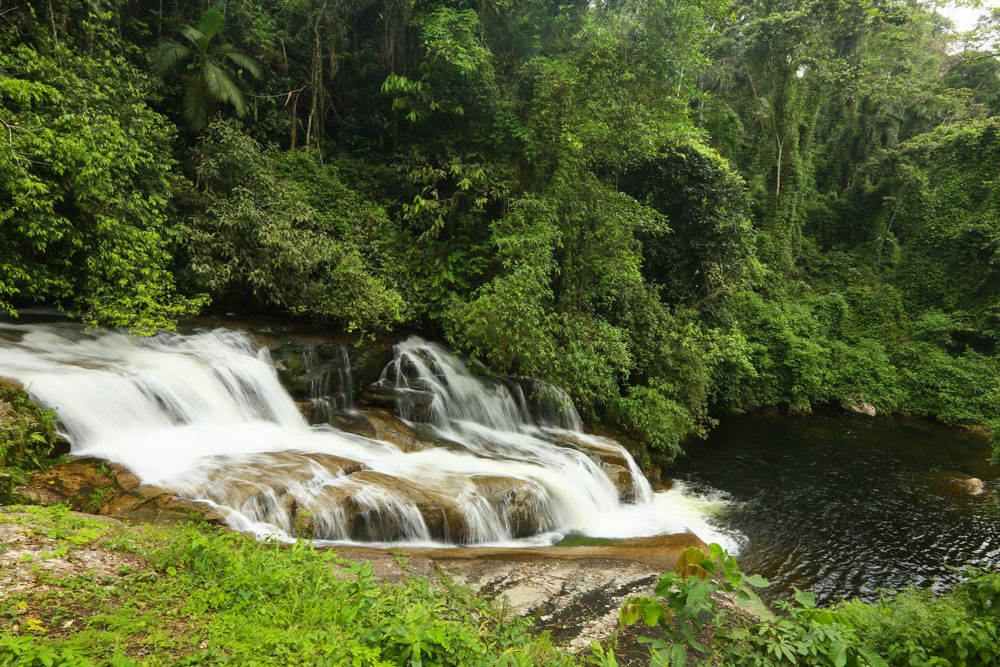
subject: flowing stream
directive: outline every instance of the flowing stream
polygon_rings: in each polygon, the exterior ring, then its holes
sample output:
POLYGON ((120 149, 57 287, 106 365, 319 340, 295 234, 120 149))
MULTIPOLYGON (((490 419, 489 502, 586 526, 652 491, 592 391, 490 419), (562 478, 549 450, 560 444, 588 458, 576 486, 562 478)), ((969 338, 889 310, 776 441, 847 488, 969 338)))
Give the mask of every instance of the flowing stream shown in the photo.
MULTIPOLYGON (((381 415, 383 423, 399 424, 400 441, 360 436, 325 425, 310 425, 279 381, 268 351, 241 332, 223 328, 188 334, 165 333, 146 339, 106 330, 86 331, 72 323, 15 324, 0 321, 0 375, 22 381, 34 398, 55 409, 75 455, 102 457, 125 465, 144 482, 219 507, 233 527, 290 540, 307 523, 310 535, 324 541, 408 544, 543 545, 573 534, 617 539, 693 530, 708 542, 727 539, 707 521, 712 501, 693 493, 672 492, 654 494, 629 455, 616 442, 584 433, 567 397, 554 388, 478 378, 441 347, 414 338, 397 346, 394 359, 379 382, 401 395, 433 396, 425 415, 402 415, 423 422, 417 425, 381 415)), ((323 393, 335 379, 341 404, 321 403, 323 410, 350 408, 350 378, 316 376, 309 391, 323 393)))
POLYGON ((956 569, 968 565, 984 568, 1000 566, 1000 519, 988 493, 972 496, 960 481, 968 476, 980 478, 988 488, 1000 482, 1000 469, 988 465, 989 446, 983 437, 923 421, 829 413, 795 417, 753 415, 726 417, 705 442, 689 444, 690 459, 673 472, 688 485, 723 502, 726 510, 715 515, 714 526, 740 538, 739 561, 742 570, 759 573, 772 581, 772 587, 764 591, 767 597, 791 599, 793 586, 816 593, 823 602, 852 597, 872 600, 881 588, 921 587, 944 591, 958 579, 956 569))
POLYGON ((36 399, 55 409, 74 454, 106 458, 124 464, 147 484, 218 507, 232 527, 289 540, 306 531, 320 542, 423 545, 536 546, 594 538, 627 539, 689 530, 738 553, 741 567, 773 580, 766 597, 788 599, 793 586, 814 591, 822 602, 848 597, 874 598, 879 588, 917 586, 943 590, 956 581, 955 567, 1000 565, 1000 521, 987 494, 971 496, 960 481, 968 476, 981 478, 988 489, 1000 482, 1000 471, 987 465, 988 445, 976 436, 921 422, 831 414, 802 417, 728 416, 704 443, 689 443, 690 457, 675 471, 672 489, 654 494, 629 455, 614 441, 584 433, 568 396, 556 388, 525 378, 476 378, 444 348, 414 338, 398 345, 376 388, 397 399, 394 416, 384 410, 351 411, 352 381, 346 348, 323 348, 324 359, 307 349, 299 399, 310 398, 312 418, 336 424, 338 415, 375 424, 375 438, 309 422, 279 379, 269 350, 242 332, 224 328, 138 339, 115 331, 84 329, 66 321, 30 324, 0 322, 0 376, 21 380, 36 399))

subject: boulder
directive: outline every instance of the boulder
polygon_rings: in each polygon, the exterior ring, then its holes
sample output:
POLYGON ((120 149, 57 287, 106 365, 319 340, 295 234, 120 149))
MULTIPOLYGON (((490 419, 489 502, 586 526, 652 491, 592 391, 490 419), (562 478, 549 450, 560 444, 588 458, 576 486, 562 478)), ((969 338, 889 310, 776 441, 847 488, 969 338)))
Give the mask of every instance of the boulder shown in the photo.
POLYGON ((352 337, 299 330, 249 329, 248 334, 268 348, 280 380, 296 399, 323 398, 330 394, 341 394, 340 404, 352 404, 363 388, 379 379, 383 369, 393 358, 391 345, 366 341, 359 345, 352 337), (340 386, 346 380, 349 386, 340 386))
POLYGON ((948 496, 961 495, 969 495, 978 496, 986 491, 985 485, 981 479, 953 470, 940 470, 926 473, 925 479, 931 489, 936 493, 948 496))
POLYGON ((498 381, 503 384, 536 424, 544 427, 548 426, 567 429, 579 429, 581 424, 571 397, 560 388, 535 378, 522 376, 491 376, 492 380, 498 381))
POLYGON ((958 486, 971 495, 979 495, 983 493, 985 489, 981 479, 974 477, 967 477, 957 481, 958 486))
POLYGON ((840 405, 843 410, 854 414, 872 417, 876 416, 877 412, 876 407, 867 401, 843 400, 840 405))
POLYGON ((326 341, 320 342, 287 340, 271 350, 271 357, 282 383, 292 396, 298 399, 317 398, 336 391, 351 390, 339 387, 339 379, 344 371, 349 371, 349 361, 345 345, 338 341, 326 341))
POLYGON ((404 421, 384 409, 367 409, 360 412, 374 430, 376 439, 393 444, 404 452, 420 451, 437 447, 442 447, 462 452, 468 452, 467 448, 462 444, 444 437, 432 426, 424 424, 411 424, 404 421))
POLYGON ((628 500, 635 496, 635 490, 632 475, 629 469, 620 465, 603 462, 599 464, 603 472, 608 476, 619 491, 619 496, 620 500, 628 500))
POLYGON ((362 392, 359 398, 359 404, 393 410, 403 418, 411 420, 419 420, 426 419, 429 413, 429 409, 435 397, 431 392, 394 386, 386 381, 380 381, 367 386, 362 392))
POLYGON ((213 462, 219 472, 210 474, 210 482, 180 489, 181 495, 207 498, 220 505, 235 508, 252 519, 273 524, 287 530, 292 528, 296 504, 308 490, 342 477, 368 469, 363 463, 330 454, 288 451, 258 454, 246 460, 229 461, 224 459, 213 462))
POLYGON ((355 540, 378 542, 396 541, 407 537, 406 521, 413 518, 407 516, 406 507, 415 509, 433 539, 458 542, 466 541, 468 534, 467 521, 455 501, 435 491, 422 488, 411 482, 373 471, 363 471, 349 476, 343 482, 323 487, 314 493, 299 495, 296 499, 294 525, 298 534, 311 534, 320 539, 342 539, 345 535, 355 540), (393 506, 402 506, 403 512, 393 511, 393 506))
POLYGON ((133 522, 138 522, 155 524, 166 523, 180 523, 192 520, 202 520, 212 525, 225 526, 228 513, 224 508, 217 508, 205 503, 177 497, 169 493, 164 493, 153 498, 142 506, 124 513, 120 517, 133 522))
POLYGON ((330 425, 340 430, 352 433, 361 436, 369 438, 377 438, 376 429, 366 416, 357 410, 338 410, 333 412, 329 421, 330 425))
MULTIPOLYGON (((643 471, 646 478, 653 487, 661 486, 663 482, 662 469, 660 466, 653 464, 649 464, 643 471)), ((669 480, 667 482, 669 485, 669 480)))
POLYGON ((391 346, 373 345, 366 345, 359 347, 354 345, 348 350, 351 363, 352 381, 354 395, 358 396, 364 388, 379 380, 383 371, 393 359, 393 351, 391 346))
POLYGON ((418 359, 429 368, 435 368, 434 363, 430 358, 418 352, 411 351, 400 357, 396 357, 387 364, 381 379, 391 385, 396 385, 401 375, 409 382, 415 382, 419 380, 420 374, 419 368, 413 360, 414 358, 418 359))
POLYGON ((426 448, 418 440, 412 426, 404 422, 391 413, 384 409, 369 409, 362 412, 369 425, 374 429, 376 439, 396 445, 403 452, 419 451, 426 448))
POLYGON ((78 510, 140 522, 158 523, 186 521, 193 517, 217 524, 224 524, 225 512, 207 504, 176 497, 174 491, 156 486, 141 485, 139 478, 122 465, 101 459, 87 457, 58 463, 47 471, 35 473, 29 477, 27 486, 16 488, 18 495, 42 504, 65 503, 78 510))
POLYGON ((544 511, 544 497, 542 489, 536 484, 530 481, 508 476, 474 475, 470 480, 489 504, 498 509, 508 526, 513 537, 526 537, 543 532, 549 528, 548 520, 544 511))
POLYGON ((600 466, 615 485, 619 492, 619 497, 624 500, 635 495, 635 489, 627 453, 616 441, 599 436, 578 434, 556 430, 545 430, 547 440, 557 445, 577 450, 583 453, 600 466))
MULTIPOLYGON (((465 517, 453 500, 437 492, 420 487, 410 482, 381 473, 366 471, 351 476, 352 483, 360 484, 369 489, 378 488, 407 504, 415 506, 422 517, 432 538, 458 542, 466 541, 468 533, 465 517)), ((363 539, 364 528, 377 523, 369 514, 372 509, 355 519, 354 532, 356 539, 363 539)))
POLYGON ((18 487, 17 492, 28 499, 45 504, 64 502, 75 509, 97 513, 113 498, 139 486, 139 479, 122 465, 96 458, 84 457, 62 462, 45 471, 40 471, 30 475, 24 487, 18 487))

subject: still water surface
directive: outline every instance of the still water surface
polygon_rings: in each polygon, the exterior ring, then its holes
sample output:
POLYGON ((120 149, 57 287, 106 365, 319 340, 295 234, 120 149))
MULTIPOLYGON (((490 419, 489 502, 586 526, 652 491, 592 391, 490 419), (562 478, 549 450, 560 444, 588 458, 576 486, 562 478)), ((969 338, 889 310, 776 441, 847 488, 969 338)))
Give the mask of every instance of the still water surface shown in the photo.
POLYGON ((1000 470, 985 463, 990 451, 983 437, 920 421, 833 414, 792 417, 753 415, 726 417, 707 441, 688 444, 690 459, 671 473, 703 494, 722 493, 727 511, 715 522, 740 543, 738 560, 743 571, 760 573, 773 582, 765 597, 790 599, 793 586, 814 591, 822 603, 853 596, 873 600, 879 588, 920 587, 943 591, 956 581, 955 566, 1000 567, 1000 517, 991 512, 990 493, 971 497, 955 481, 959 474, 981 478, 988 488, 1000 484, 1000 470))

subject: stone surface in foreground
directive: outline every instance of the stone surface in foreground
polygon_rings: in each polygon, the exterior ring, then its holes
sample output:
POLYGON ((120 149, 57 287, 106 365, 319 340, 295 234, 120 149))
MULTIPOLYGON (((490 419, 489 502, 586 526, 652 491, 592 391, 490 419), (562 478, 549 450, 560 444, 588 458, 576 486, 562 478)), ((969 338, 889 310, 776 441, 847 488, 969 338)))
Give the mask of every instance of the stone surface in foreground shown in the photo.
MULTIPOLYGON (((554 641, 574 652, 584 651, 593 640, 604 641, 618 628, 618 612, 623 603, 634 595, 652 595, 660 573, 674 570, 679 555, 689 546, 708 547, 692 533, 685 533, 630 540, 625 544, 610 546, 556 547, 533 549, 413 549, 385 551, 361 548, 338 548, 338 553, 347 559, 372 562, 376 578, 387 580, 402 579, 410 573, 427 576, 433 580, 443 576, 478 591, 485 596, 507 602, 514 613, 535 617, 537 629, 550 631, 554 641), (405 556, 405 565, 400 563, 399 556, 405 556)), ((650 634, 653 630, 644 627, 630 629, 632 633, 650 634)), ((648 650, 630 646, 648 657, 648 650)), ((625 649, 630 648, 626 636, 625 649)))

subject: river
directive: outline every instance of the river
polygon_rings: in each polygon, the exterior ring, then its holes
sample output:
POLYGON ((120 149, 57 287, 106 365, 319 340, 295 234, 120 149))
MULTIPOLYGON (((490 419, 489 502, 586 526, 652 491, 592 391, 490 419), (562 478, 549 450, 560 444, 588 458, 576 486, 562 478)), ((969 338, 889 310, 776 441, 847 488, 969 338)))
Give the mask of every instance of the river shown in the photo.
POLYGON ((815 592, 822 603, 853 596, 868 600, 878 597, 878 589, 916 586, 941 592, 957 580, 956 568, 968 565, 983 567, 1000 565, 1000 520, 988 493, 973 497, 955 481, 961 475, 981 478, 988 488, 1000 479, 1000 469, 988 465, 989 446, 983 437, 919 420, 863 417, 839 413, 798 416, 727 415, 706 442, 689 443, 690 458, 672 473, 691 488, 722 499, 727 510, 715 519, 716 525, 740 544, 738 558, 742 570, 761 574, 773 582, 765 597, 789 599, 794 587, 815 592))

